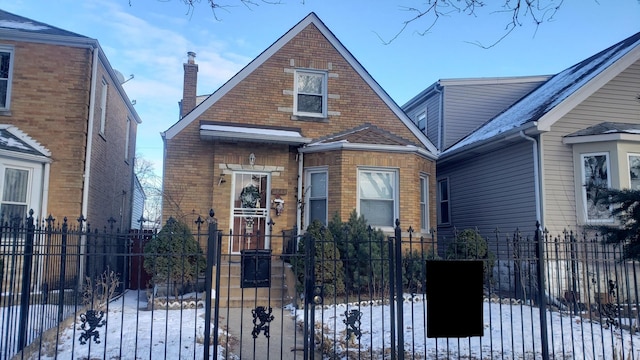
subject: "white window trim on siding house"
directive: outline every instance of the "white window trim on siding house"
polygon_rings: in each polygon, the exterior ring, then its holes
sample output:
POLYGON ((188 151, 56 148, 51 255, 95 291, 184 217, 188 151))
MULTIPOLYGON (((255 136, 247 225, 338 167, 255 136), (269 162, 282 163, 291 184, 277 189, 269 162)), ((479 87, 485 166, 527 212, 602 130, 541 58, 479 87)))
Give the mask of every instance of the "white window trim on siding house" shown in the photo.
POLYGON ((392 202, 392 218, 384 221, 379 221, 367 219, 367 223, 373 227, 379 228, 385 231, 392 231, 394 228, 395 220, 399 218, 399 178, 398 170, 394 169, 373 167, 362 167, 358 169, 358 175, 357 184, 358 188, 357 195, 357 210, 358 214, 363 215, 367 218, 362 202, 364 201, 381 202, 392 202), (366 174, 388 175, 388 179, 392 180, 391 189, 390 194, 381 194, 388 197, 374 197, 370 196, 373 192, 367 190, 363 185, 375 185, 370 182, 364 182, 365 179, 376 180, 366 174))
POLYGON ((0 45, 0 53, 8 54, 9 60, 7 72, 6 77, 1 76, 2 74, 0 73, 0 90, 3 86, 6 90, 6 93, 4 99, 0 99, 5 101, 3 106, 2 101, 0 101, 0 111, 4 112, 10 110, 11 100, 12 84, 14 57, 14 50, 13 46, 0 45))
POLYGON ((327 118, 327 100, 328 96, 327 85, 327 72, 323 71, 307 70, 296 70, 294 73, 294 115, 301 116, 310 117, 327 118), (300 84, 299 79, 303 76, 321 77, 321 87, 320 93, 301 92, 299 89, 300 84), (316 96, 321 98, 321 111, 319 112, 299 111, 299 96, 306 96, 316 96))
POLYGON ((323 225, 328 225, 328 219, 328 169, 325 167, 319 167, 317 168, 309 168, 305 169, 305 183, 307 187, 305 190, 304 225, 305 230, 310 225, 311 221, 312 202, 324 202, 325 214, 324 215, 323 225), (325 184, 324 189, 318 187, 314 188, 312 182, 312 175, 322 175, 323 173, 325 177, 325 184))
POLYGON ((591 153, 584 153, 580 154, 581 185, 581 196, 585 222, 590 224, 601 223, 610 223, 614 221, 613 217, 609 213, 609 217, 605 218, 590 218, 589 211, 590 206, 587 197, 587 183, 586 178, 587 176, 585 166, 585 159, 589 157, 595 157, 604 156, 605 158, 606 173, 607 177, 606 182, 606 187, 611 188, 612 175, 611 170, 610 156, 609 152, 595 152, 591 153))
POLYGON ((421 113, 418 116, 416 120, 416 124, 422 133, 427 134, 427 110, 426 110, 421 113), (422 121, 422 126, 421 124, 422 121))
POLYGON ((450 194, 450 189, 449 178, 438 179, 438 197, 437 195, 438 203, 438 225, 447 225, 451 224, 451 217, 450 194), (446 204, 446 212, 448 221, 442 221, 443 205, 446 204), (443 199, 442 192, 443 194, 442 187, 442 183, 446 184, 446 199, 443 199))
POLYGON ((633 190, 640 190, 640 153, 628 153, 627 156, 627 169, 629 173, 629 188, 633 190), (639 173, 634 177, 637 177, 636 181, 637 183, 635 187, 633 185, 632 166, 636 161, 638 165, 638 169, 639 169, 637 173, 639 173), (633 160, 632 159, 632 158, 637 158, 633 160))

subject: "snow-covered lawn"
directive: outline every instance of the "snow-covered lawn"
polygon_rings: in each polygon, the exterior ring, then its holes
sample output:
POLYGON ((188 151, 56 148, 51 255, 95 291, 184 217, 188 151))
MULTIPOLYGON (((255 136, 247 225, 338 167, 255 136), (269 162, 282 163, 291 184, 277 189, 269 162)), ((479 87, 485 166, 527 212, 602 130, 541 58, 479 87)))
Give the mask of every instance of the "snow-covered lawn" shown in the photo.
MULTIPOLYGON (((63 323, 58 339, 53 330, 30 347, 32 359, 200 359, 204 352, 204 309, 162 310, 146 311, 147 300, 144 292, 128 291, 109 305, 106 326, 98 328, 100 343, 95 343, 92 339, 83 345, 78 341, 81 334, 79 313, 74 324, 70 319, 63 323)), ((539 313, 537 308, 525 305, 484 301, 484 336, 458 339, 426 339, 426 304, 418 299, 404 302, 404 331, 406 358, 423 359, 461 358, 466 359, 541 359, 539 313)), ((325 306, 315 312, 317 346, 339 359, 347 359, 351 352, 362 351, 364 358, 381 359, 389 356, 391 344, 390 309, 388 305, 361 304, 325 306), (360 327, 362 334, 360 341, 346 341, 345 312, 356 309, 362 314, 360 327)), ((550 353, 554 359, 620 359, 640 359, 640 335, 616 328, 606 328, 581 316, 549 312, 547 318, 550 340, 550 353)), ((303 321, 304 311, 291 309, 291 314, 299 321, 303 321)), ((218 350, 219 358, 224 358, 222 348, 218 350)), ((3 358, 7 349, 0 349, 3 358)), ((6 307, 0 314, 4 316, 7 311, 6 307)), ((271 342, 281 341, 272 337, 271 342)))

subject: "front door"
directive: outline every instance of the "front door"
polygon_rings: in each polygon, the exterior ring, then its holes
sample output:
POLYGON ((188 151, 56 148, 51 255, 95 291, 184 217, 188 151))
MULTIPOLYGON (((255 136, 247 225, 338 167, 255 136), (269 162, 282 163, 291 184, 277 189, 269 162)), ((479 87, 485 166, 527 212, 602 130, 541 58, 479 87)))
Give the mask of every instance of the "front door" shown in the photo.
POLYGON ((269 213, 269 200, 270 177, 269 173, 247 172, 236 172, 233 177, 232 210, 232 227, 233 235, 229 244, 229 254, 239 254, 241 250, 252 249, 268 249, 270 245, 268 239, 268 229, 267 225, 269 213))

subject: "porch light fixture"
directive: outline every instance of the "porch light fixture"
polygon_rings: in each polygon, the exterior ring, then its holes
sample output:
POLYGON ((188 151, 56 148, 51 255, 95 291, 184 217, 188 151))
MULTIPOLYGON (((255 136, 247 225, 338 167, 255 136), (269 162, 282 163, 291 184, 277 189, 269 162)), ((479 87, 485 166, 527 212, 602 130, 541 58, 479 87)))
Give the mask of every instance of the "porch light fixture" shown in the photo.
POLYGON ((255 154, 253 153, 252 152, 249 156, 249 164, 252 166, 254 166, 256 158, 255 154))

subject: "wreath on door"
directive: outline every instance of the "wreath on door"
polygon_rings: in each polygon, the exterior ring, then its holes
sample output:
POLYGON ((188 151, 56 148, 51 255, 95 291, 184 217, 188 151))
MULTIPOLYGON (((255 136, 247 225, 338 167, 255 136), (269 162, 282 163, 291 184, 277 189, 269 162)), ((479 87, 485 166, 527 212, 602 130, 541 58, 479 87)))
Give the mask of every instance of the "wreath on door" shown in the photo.
POLYGON ((258 201, 260 198, 260 193, 258 188, 254 184, 249 184, 242 189, 240 196, 241 204, 242 208, 256 208, 258 201))

